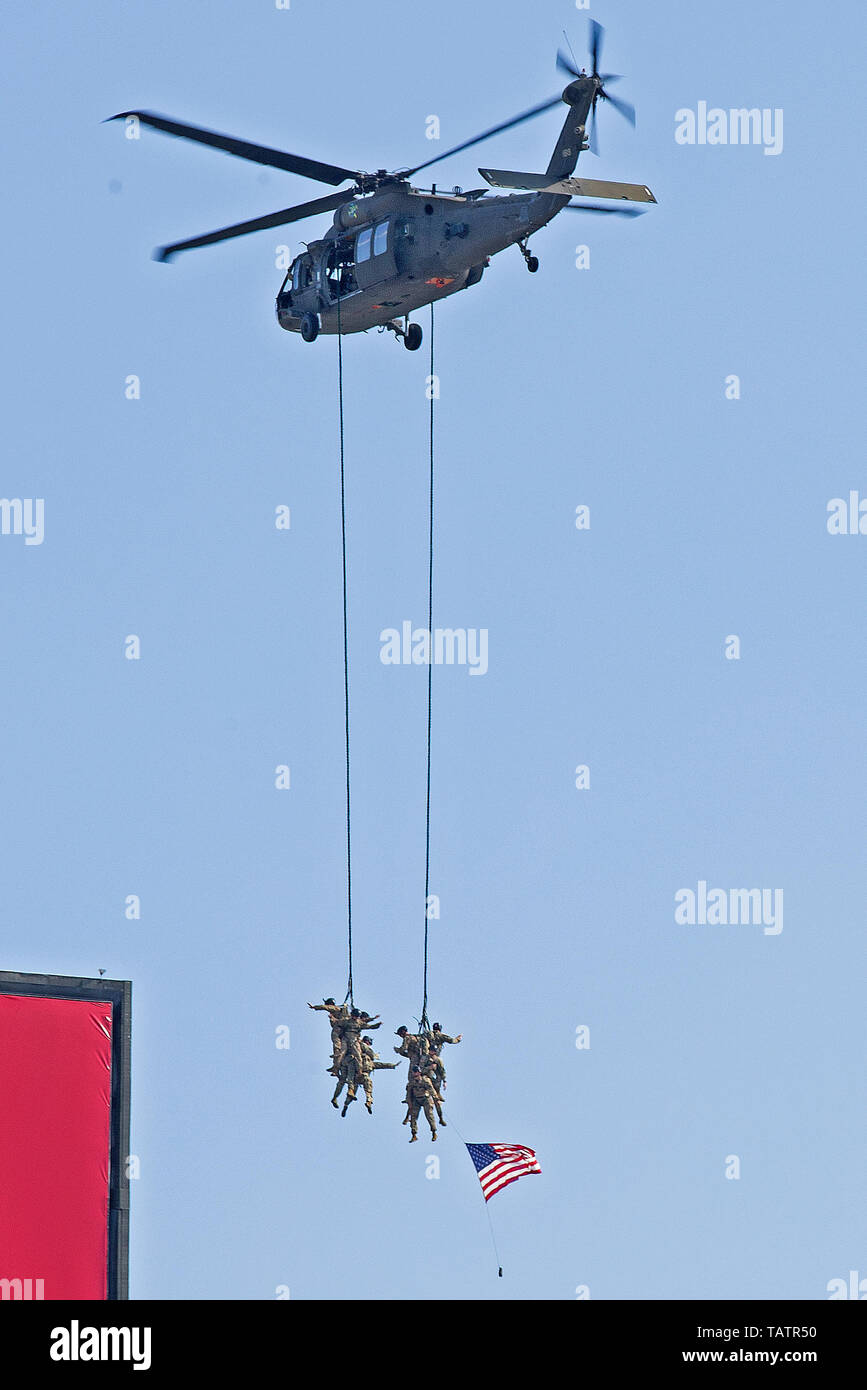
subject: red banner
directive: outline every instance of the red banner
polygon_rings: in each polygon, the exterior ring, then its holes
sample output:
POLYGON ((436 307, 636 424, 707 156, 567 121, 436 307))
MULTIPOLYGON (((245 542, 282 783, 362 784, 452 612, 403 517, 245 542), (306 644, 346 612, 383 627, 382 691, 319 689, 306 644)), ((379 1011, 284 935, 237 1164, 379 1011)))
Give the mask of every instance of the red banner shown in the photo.
POLYGON ((111 1003, 0 994, 0 1298, 106 1299, 107 1281, 111 1084, 111 1003))

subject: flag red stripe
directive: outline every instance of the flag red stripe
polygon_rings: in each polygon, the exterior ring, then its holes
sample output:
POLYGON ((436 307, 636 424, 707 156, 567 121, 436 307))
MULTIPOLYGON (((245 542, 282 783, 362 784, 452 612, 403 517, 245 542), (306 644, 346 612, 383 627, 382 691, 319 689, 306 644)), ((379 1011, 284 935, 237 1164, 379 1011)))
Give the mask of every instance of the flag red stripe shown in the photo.
POLYGON ((529 1162, 521 1158, 504 1158, 490 1164, 481 1170, 479 1175, 481 1180, 487 1173, 493 1172, 505 1167, 517 1167, 529 1171, 539 1167, 538 1163, 534 1160, 529 1162))
POLYGON ((522 1174, 517 1173, 507 1178, 497 1185, 489 1190, 483 1189, 485 1198, 486 1202, 494 1195, 504 1187, 514 1182, 518 1181, 522 1174))
POLYGON ((515 1161, 511 1162, 500 1162, 487 1168, 482 1170, 479 1176, 483 1186, 488 1183, 494 1180, 501 1174, 505 1172, 524 1172, 529 1171, 528 1165, 522 1161, 515 1161))
POLYGON ((518 1176, 531 1173, 533 1171, 524 1166, 518 1167, 511 1166, 500 1169, 495 1173, 490 1174, 482 1184, 483 1188, 497 1186, 505 1177, 518 1176))
POLYGON ((502 1187, 522 1176, 534 1173, 541 1173, 541 1169, 538 1164, 531 1165, 521 1161, 515 1161, 508 1163, 503 1162, 490 1166, 478 1174, 486 1199, 497 1192, 502 1187))

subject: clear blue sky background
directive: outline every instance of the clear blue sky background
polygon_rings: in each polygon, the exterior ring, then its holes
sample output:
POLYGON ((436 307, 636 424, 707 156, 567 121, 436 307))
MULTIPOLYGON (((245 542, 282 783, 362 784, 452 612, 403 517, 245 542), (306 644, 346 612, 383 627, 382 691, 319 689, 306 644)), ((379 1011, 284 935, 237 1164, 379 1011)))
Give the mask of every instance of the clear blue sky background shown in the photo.
MULTIPOLYGON (((329 1107, 328 1028, 304 1003, 344 989, 346 959, 336 342, 303 343, 275 325, 276 246, 321 233, 328 218, 154 264, 151 247, 317 196, 312 183, 147 132, 137 144, 102 118, 137 105, 347 166, 397 168, 426 158, 429 113, 450 145, 559 91, 554 59, 564 25, 583 60, 587 15, 565 0, 409 6, 401 0, 186 5, 93 3, 20 6, 7 20, 3 496, 45 498, 45 543, 0 536, 0 648, 3 664, 3 967, 134 980, 132 1295, 141 1298, 355 1297, 572 1299, 581 1284, 596 1298, 825 1297, 828 1280, 867 1268, 863 1207, 865 538, 827 535, 827 500, 867 486, 859 421, 862 224, 853 214, 863 152, 863 14, 850 0, 825 21, 803 0, 593 5, 607 32, 604 60, 638 110, 637 130, 601 110, 602 158, 582 157, 581 173, 649 183, 660 204, 636 222, 562 215, 533 241, 542 269, 530 278, 516 250, 496 258, 482 284, 439 308, 436 624, 489 629, 490 672, 435 668, 432 877, 443 906, 431 938, 431 1014, 465 1039, 449 1056, 448 1110, 466 1139, 519 1141, 537 1148, 544 1172, 505 1191, 490 1207, 506 1277, 498 1281, 480 1189, 454 1128, 410 1148, 401 1121, 402 1073, 381 1074, 373 1119, 357 1104, 344 1122, 329 1107), (677 145, 674 112, 698 104, 784 108, 784 151, 677 145), (785 928, 676 926, 673 894, 703 878, 713 886, 784 888, 785 928), (278 503, 292 507, 291 532, 273 528, 278 503), (273 789, 277 764, 291 765, 291 791, 273 789), (141 661, 123 659, 128 633, 141 636, 141 661), (141 894, 141 921, 124 919, 128 893, 141 894), (741 376, 741 400, 724 399, 726 374, 741 376), (129 373, 141 377, 141 401, 123 398, 129 373), (589 533, 573 527, 580 503, 592 508, 589 533), (575 790, 577 764, 591 766, 591 789, 575 790), (740 662, 723 658, 730 633, 741 637, 740 662), (574 268, 578 244, 591 246, 590 270, 574 268), (740 1156, 741 1179, 725 1179, 726 1155, 740 1156)), ((356 999, 385 1018, 381 1042, 421 1010, 425 670, 381 665, 379 630, 426 616, 426 360, 373 333, 345 342, 351 621, 356 999)), ((478 186, 478 164, 544 170, 562 120, 558 110, 439 167, 439 185, 478 186)))

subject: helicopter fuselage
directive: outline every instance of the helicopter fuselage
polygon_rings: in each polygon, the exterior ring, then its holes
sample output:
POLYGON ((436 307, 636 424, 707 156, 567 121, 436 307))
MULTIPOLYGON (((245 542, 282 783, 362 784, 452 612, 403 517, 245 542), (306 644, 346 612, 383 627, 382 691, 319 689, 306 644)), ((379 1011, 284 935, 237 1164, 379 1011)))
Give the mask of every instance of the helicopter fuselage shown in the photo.
POLYGON ((565 195, 533 192, 496 197, 420 191, 400 180, 340 206, 329 231, 294 259, 276 300, 277 320, 285 330, 300 332, 305 315, 315 315, 321 333, 352 333, 380 327, 479 282, 491 256, 525 239, 550 221, 571 199, 565 195))

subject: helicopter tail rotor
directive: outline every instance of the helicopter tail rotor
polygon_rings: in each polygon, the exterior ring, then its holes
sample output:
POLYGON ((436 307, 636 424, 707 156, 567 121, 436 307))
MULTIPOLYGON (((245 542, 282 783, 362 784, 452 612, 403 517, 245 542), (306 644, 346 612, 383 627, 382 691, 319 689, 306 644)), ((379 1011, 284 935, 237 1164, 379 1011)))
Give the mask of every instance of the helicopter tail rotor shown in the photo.
POLYGON ((575 78, 591 76, 597 84, 597 89, 594 95, 591 110, 591 126, 588 133, 591 152, 598 155, 599 151, 596 129, 596 106, 599 99, 609 102, 634 128, 636 121, 635 109, 632 104, 613 95, 607 90, 607 86, 614 82, 621 80, 621 75, 613 73, 599 73, 599 63, 605 30, 596 20, 590 20, 590 54, 592 65, 592 72, 588 74, 577 69, 571 59, 562 50, 558 51, 557 68, 575 78))

